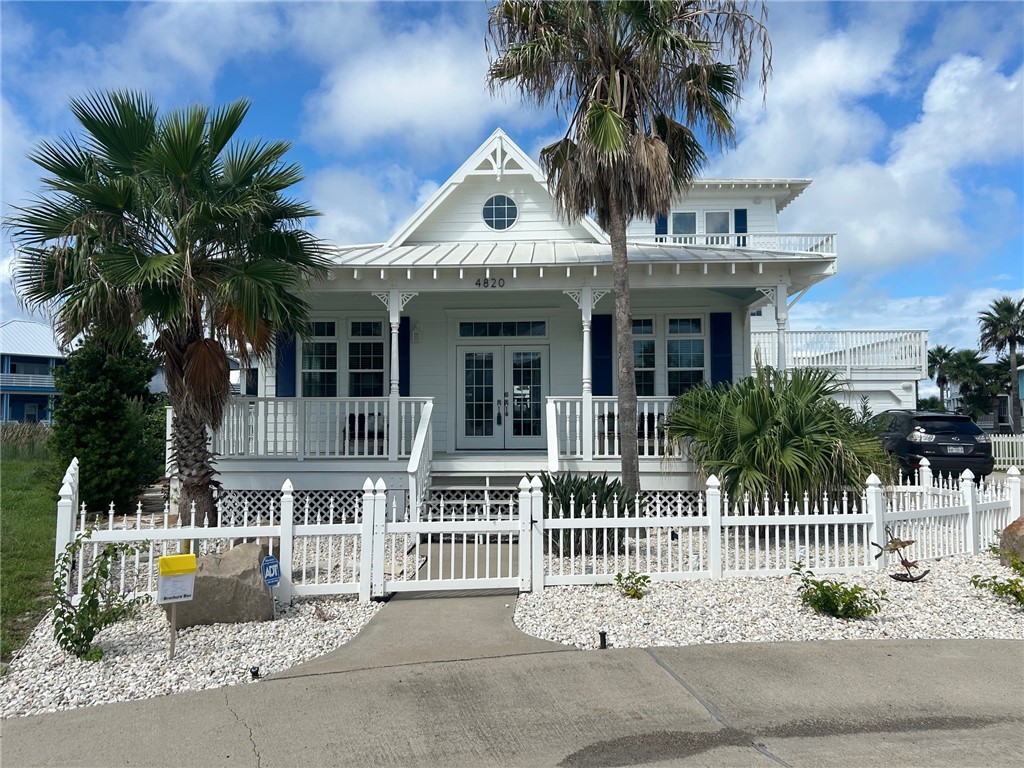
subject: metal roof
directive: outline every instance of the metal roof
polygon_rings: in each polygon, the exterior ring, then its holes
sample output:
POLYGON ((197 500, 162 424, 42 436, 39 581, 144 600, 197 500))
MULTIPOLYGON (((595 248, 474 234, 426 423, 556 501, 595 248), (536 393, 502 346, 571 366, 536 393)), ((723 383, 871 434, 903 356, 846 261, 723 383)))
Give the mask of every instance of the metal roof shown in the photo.
POLYGON ((50 358, 64 358, 65 354, 58 349, 54 339, 54 332, 48 324, 25 320, 10 320, 0 325, 0 353, 12 355, 31 356, 50 358))
MULTIPOLYGON (((473 242, 414 244, 389 247, 383 244, 341 247, 334 249, 331 259, 336 266, 356 268, 363 267, 388 268, 449 268, 472 267, 598 265, 612 263, 610 244, 575 241, 521 241, 517 242, 473 242)), ((631 263, 659 263, 824 262, 836 260, 835 254, 767 250, 747 248, 723 248, 648 242, 629 243, 629 259, 631 263)))

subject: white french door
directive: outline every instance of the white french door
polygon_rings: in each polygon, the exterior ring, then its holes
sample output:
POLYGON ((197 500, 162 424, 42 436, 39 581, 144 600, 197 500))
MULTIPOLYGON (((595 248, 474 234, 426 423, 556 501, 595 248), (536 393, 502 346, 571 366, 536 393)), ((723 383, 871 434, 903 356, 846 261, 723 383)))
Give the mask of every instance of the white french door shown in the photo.
POLYGON ((496 450, 535 449, 544 447, 544 404, 548 389, 548 347, 515 345, 474 346, 457 346, 458 374, 457 435, 456 449, 496 450))

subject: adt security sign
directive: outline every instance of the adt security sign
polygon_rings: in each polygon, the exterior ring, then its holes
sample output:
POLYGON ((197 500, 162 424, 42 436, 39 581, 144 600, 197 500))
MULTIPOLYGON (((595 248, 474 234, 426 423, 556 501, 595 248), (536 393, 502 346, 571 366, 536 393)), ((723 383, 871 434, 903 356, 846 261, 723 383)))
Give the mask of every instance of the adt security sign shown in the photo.
POLYGON ((278 586, 281 577, 280 568, 280 564, 277 558, 273 556, 268 556, 263 559, 261 566, 262 576, 268 587, 273 588, 278 586))

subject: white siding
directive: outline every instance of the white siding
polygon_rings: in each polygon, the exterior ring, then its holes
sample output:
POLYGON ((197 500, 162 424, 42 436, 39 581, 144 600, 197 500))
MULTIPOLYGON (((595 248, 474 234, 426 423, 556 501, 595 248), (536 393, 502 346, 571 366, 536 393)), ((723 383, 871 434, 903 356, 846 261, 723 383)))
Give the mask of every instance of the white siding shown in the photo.
POLYGON ((499 242, 536 240, 540 241, 575 239, 593 243, 593 238, 579 224, 567 225, 560 221, 555 211, 552 199, 544 187, 526 175, 511 175, 503 177, 500 183, 494 176, 469 176, 405 239, 406 243, 424 243, 470 241, 490 241, 499 242), (482 212, 485 201, 494 194, 504 194, 513 199, 518 207, 518 219, 512 227, 501 232, 490 229, 483 221, 482 212))
MULTIPOLYGON (((697 213, 697 234, 705 232, 704 213, 710 211, 732 211, 745 208, 748 213, 747 233, 778 233, 778 226, 774 199, 767 197, 757 198, 761 202, 755 203, 754 196, 744 193, 731 196, 721 193, 695 195, 677 200, 671 206, 671 211, 679 212, 692 211, 697 213)), ((653 238, 655 234, 655 222, 651 220, 636 220, 628 226, 627 234, 630 239, 644 239, 653 238)))

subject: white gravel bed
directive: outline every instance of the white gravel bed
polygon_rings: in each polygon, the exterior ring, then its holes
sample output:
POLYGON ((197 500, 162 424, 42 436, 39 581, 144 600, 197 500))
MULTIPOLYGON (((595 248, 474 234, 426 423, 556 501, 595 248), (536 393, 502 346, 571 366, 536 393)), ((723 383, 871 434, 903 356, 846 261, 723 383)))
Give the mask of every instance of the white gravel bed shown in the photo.
POLYGON ((883 572, 818 576, 887 591, 880 614, 861 620, 843 620, 817 614, 801 602, 797 591, 800 581, 797 576, 706 579, 678 582, 651 581, 646 596, 639 600, 623 597, 615 585, 551 587, 518 597, 514 623, 527 634, 580 648, 594 648, 603 629, 610 647, 675 646, 724 642, 765 642, 855 639, 926 639, 957 638, 1024 639, 1024 609, 970 584, 971 575, 1013 577, 1013 571, 1000 565, 992 554, 959 556, 919 563, 931 571, 920 583, 899 583, 886 575, 901 569, 891 565, 883 572))
POLYGON ((169 626, 162 608, 153 604, 142 607, 138 618, 117 623, 97 635, 96 641, 105 653, 99 662, 82 661, 61 650, 53 639, 51 617, 45 617, 0 680, 0 718, 45 713, 107 703, 137 700, 181 692, 254 682, 249 669, 258 665, 261 678, 332 651, 356 635, 381 607, 380 603, 359 603, 353 596, 296 600, 292 606, 278 604, 274 621, 200 626, 179 630, 174 660, 168 660, 169 626))

